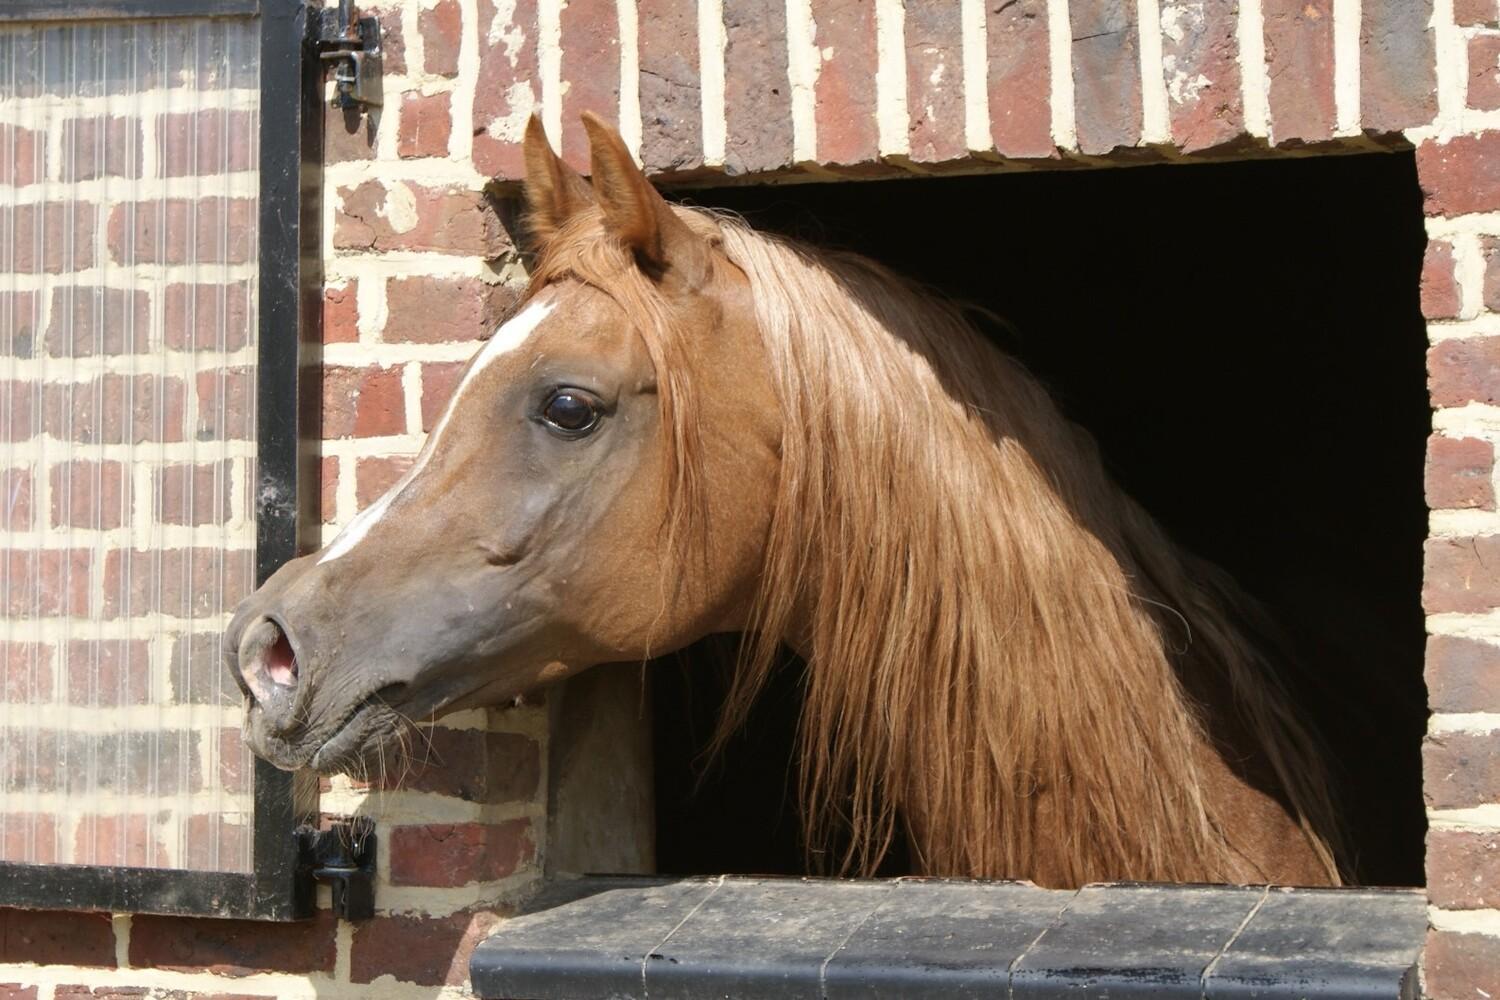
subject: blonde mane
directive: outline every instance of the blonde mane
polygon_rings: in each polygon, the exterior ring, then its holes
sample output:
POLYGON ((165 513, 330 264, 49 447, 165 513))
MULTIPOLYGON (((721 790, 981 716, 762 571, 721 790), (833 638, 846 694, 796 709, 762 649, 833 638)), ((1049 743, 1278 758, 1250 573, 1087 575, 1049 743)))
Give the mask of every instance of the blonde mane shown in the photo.
MULTIPOLYGON (((792 640, 807 659, 798 780, 808 843, 831 871, 870 874, 903 834, 922 873, 1032 878, 1039 847, 1051 858, 1045 881, 1070 885, 1119 877, 1171 881, 1227 881, 1244 868, 1206 791, 1199 752, 1206 743, 1257 761, 1335 878, 1335 826, 1316 749, 1247 634, 1250 616, 1218 572, 1182 552, 1106 475, 1091 437, 1065 419, 1037 381, 980 335, 959 310, 862 257, 814 250, 757 233, 741 223, 677 209, 748 277, 783 422, 780 482, 749 633, 722 720, 721 739, 742 722, 779 660, 779 643, 792 640), (1206 729, 1204 694, 1218 690, 1232 710, 1231 734, 1206 729)), ((689 534, 701 492, 690 378, 693 331, 673 330, 661 295, 589 210, 565 225, 533 272, 534 290, 568 273, 610 292, 639 323, 661 379, 674 536, 689 534)))

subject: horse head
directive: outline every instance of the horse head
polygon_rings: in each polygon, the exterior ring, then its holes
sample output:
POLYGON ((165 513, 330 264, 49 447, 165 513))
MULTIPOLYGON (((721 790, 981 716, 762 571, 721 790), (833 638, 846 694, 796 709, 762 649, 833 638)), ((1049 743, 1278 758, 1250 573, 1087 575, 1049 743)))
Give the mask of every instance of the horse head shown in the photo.
POLYGON ((408 720, 507 700, 598 663, 642 660, 678 648, 708 633, 744 627, 772 507, 781 432, 746 279, 719 250, 712 218, 668 205, 646 180, 617 134, 589 115, 592 184, 557 158, 534 118, 525 137, 526 199, 540 254, 519 309, 477 351, 422 450, 405 476, 320 551, 289 561, 238 608, 226 636, 226 655, 247 701, 245 736, 255 752, 283 768, 362 769, 382 757, 408 720))

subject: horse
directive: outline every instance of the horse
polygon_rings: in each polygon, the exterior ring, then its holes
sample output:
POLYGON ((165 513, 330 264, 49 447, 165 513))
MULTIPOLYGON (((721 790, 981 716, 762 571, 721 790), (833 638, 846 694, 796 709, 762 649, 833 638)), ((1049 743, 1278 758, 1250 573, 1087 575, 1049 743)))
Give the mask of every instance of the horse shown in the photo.
POLYGON ((760 234, 738 218, 668 203, 645 177, 617 132, 589 113, 590 180, 560 161, 535 118, 526 130, 524 198, 537 255, 516 310, 479 348, 409 472, 320 551, 289 561, 239 607, 226 634, 226 660, 246 699, 245 736, 255 753, 284 769, 356 770, 395 752, 410 718, 505 702, 598 665, 641 662, 719 632, 744 635, 718 737, 739 726, 787 647, 805 661, 796 782, 806 844, 834 874, 869 875, 902 842, 916 874, 1017 879, 1060 888, 1107 880, 1339 884, 1341 843, 1322 753, 1277 680, 1258 611, 1222 572, 1181 549, 1108 477, 1091 436, 1067 420, 1037 380, 984 336, 967 311, 864 258, 760 234))

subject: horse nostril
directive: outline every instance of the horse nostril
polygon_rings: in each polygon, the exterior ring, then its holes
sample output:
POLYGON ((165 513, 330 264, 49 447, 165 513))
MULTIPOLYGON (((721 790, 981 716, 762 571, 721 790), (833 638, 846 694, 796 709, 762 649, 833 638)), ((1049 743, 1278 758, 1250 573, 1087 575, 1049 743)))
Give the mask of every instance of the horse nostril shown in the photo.
POLYGON ((289 723, 300 674, 296 653, 288 635, 277 621, 269 618, 262 618, 245 630, 241 638, 238 653, 238 669, 253 700, 260 705, 268 720, 274 724, 289 723))
POLYGON ((278 635, 275 642, 262 653, 262 661, 272 682, 285 687, 296 686, 298 675, 298 666, 295 654, 286 635, 278 628, 278 635))

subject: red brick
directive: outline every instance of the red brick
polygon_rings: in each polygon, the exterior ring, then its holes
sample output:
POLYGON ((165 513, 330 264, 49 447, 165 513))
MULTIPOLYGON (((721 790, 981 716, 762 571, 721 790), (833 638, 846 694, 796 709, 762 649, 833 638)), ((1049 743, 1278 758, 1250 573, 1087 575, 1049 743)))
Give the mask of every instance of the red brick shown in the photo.
POLYGON ((132 918, 129 951, 130 964, 136 967, 185 971, 206 971, 229 976, 242 976, 265 972, 309 973, 333 971, 337 922, 329 911, 318 911, 312 920, 284 923, 139 915, 132 918))
POLYGON ((1244 134, 1242 90, 1238 57, 1237 4, 1206 4, 1192 0, 1162 0, 1159 14, 1162 26, 1163 70, 1168 92, 1168 104, 1173 142, 1186 153, 1197 152, 1225 145, 1244 134))
POLYGON ((375 157, 376 129, 377 116, 362 114, 358 108, 341 109, 325 104, 324 114, 325 122, 323 159, 326 164, 369 160, 375 157))
POLYGON ((1468 41, 1468 57, 1469 75, 1466 103, 1468 107, 1480 110, 1500 110, 1500 35, 1477 35, 1468 41))
POLYGON ((0 356, 23 358, 33 357, 36 346, 36 334, 39 321, 41 296, 35 291, 7 291, 0 291, 0 356))
POLYGON ((422 396, 420 400, 423 432, 431 432, 440 420, 448 401, 457 387, 468 364, 462 362, 435 362, 421 365, 422 396))
MULTIPOLYGON (((473 159, 477 171, 509 180, 524 177, 520 140, 527 116, 540 109, 536 0, 506 0, 478 0, 479 66, 473 113, 473 159)), ((647 21, 642 11, 641 23, 644 30, 647 21)))
POLYGON ((0 125, 0 184, 20 187, 35 183, 45 176, 46 137, 44 133, 13 125, 0 125))
POLYGON ((252 199, 209 197, 195 200, 181 198, 116 204, 111 211, 108 223, 107 242, 112 259, 120 263, 163 263, 167 264, 244 263, 250 261, 254 255, 255 203, 252 199))
POLYGON ((462 37, 462 16, 458 0, 442 0, 433 7, 418 12, 418 30, 423 39, 424 53, 424 69, 427 73, 447 77, 457 76, 462 37))
POLYGON ((1051 128, 1049 27, 1046 0, 1015 0, 1015 3, 986 3, 987 25, 988 87, 992 138, 996 151, 1008 157, 1041 158, 1054 156, 1056 151, 1051 128))
POLYGON ((1335 128, 1333 0, 1263 0, 1265 51, 1269 88, 1270 131, 1273 141, 1279 145, 1314 143, 1331 139, 1335 128))
POLYGON ((1429 830, 1427 838, 1427 882, 1429 901, 1436 906, 1452 909, 1500 908, 1500 833, 1445 830, 1429 830))
POLYGON ((358 338, 358 321, 357 280, 351 279, 342 285, 326 287, 324 291, 322 323, 322 338, 324 343, 356 342, 358 338))
POLYGON ((172 702, 180 704, 204 704, 237 705, 240 700, 239 690, 225 670, 223 658, 223 636, 217 632, 195 632, 177 634, 174 640, 169 665, 169 675, 172 702))
POLYGON ((1460 612, 1476 613, 1500 606, 1500 536, 1479 536, 1466 538, 1435 537, 1427 539, 1423 591, 1423 607, 1430 613, 1460 612))
POLYGON ((358 509, 364 510, 388 491, 411 466, 414 460, 413 456, 394 456, 390 457, 370 457, 358 458, 356 466, 356 499, 358 509))
POLYGON ((401 8, 398 3, 386 9, 372 9, 361 12, 375 15, 379 23, 381 35, 382 61, 382 70, 385 75, 403 75, 408 71, 401 8))
POLYGON ((579 116, 588 109, 610 121, 617 120, 619 112, 620 71, 617 0, 569 0, 560 11, 562 102, 562 131, 559 151, 565 160, 581 172, 589 172, 589 144, 579 116))
POLYGON ((382 337, 385 342, 434 343, 476 341, 490 336, 517 299, 518 291, 514 286, 491 284, 476 278, 450 278, 415 276, 392 279, 387 286, 388 314, 382 337))
POLYGON ((463 823, 395 827, 391 832, 390 875, 391 884, 455 887, 478 881, 494 881, 510 875, 535 856, 530 820, 516 819, 497 824, 463 823))
POLYGON ((32 550, 0 549, 0 558, 9 584, 1 598, 6 616, 17 618, 68 616, 83 616, 89 613, 89 578, 93 553, 83 549, 62 550, 58 549, 32 550))
POLYGON ((1496 505, 1493 486, 1494 458, 1493 445, 1485 440, 1466 438, 1456 439, 1434 434, 1429 440, 1425 478, 1427 503, 1430 509, 1477 509, 1494 510, 1496 505))
POLYGON ((824 53, 814 87, 817 160, 830 165, 855 165, 875 162, 879 158, 875 79, 877 59, 874 5, 860 0, 811 0, 817 47, 824 53))
POLYGON ((253 553, 242 549, 200 548, 147 550, 110 550, 105 554, 104 577, 104 616, 110 618, 155 613, 198 619, 219 615, 232 609, 248 592, 247 584, 253 553))
POLYGON ((405 407, 401 368, 353 368, 332 366, 325 369, 323 381, 322 435, 324 439, 350 437, 369 437, 405 433, 405 407))
POLYGON ((1481 251, 1484 264, 1484 273, 1482 295, 1484 308, 1492 312, 1500 312, 1500 238, 1484 236, 1481 240, 1481 251))
POLYGON ((411 769, 402 774, 391 774, 383 786, 433 793, 485 804, 530 801, 538 792, 540 775, 540 751, 535 741, 523 735, 475 730, 457 730, 439 726, 424 726, 419 730, 420 738, 414 741, 411 769))
POLYGON ((168 858, 167 850, 161 838, 159 828, 147 815, 134 814, 126 816, 110 815, 86 816, 81 818, 75 832, 73 863, 117 866, 137 866, 162 865, 168 858))
POLYGON ((38 987, 16 983, 0 983, 0 1000, 36 1000, 38 987))
POLYGON ((1446 142, 1430 140, 1417 147, 1417 163, 1419 179, 1425 195, 1424 210, 1428 215, 1456 216, 1470 213, 1500 210, 1500 131, 1488 131, 1475 134, 1457 136, 1446 142))
POLYGON ((337 520, 337 495, 340 470, 340 459, 336 456, 325 456, 321 458, 320 471, 320 501, 321 523, 330 524, 337 520))
POLYGON ((188 817, 183 857, 179 860, 181 865, 189 870, 230 871, 247 870, 250 863, 249 852, 252 842, 252 830, 247 824, 234 822, 222 814, 196 814, 188 817))
POLYGON ((1429 636, 1426 649, 1425 674, 1430 710, 1457 713, 1500 711, 1500 646, 1471 639, 1443 636, 1429 636))
POLYGON ((1423 791, 1427 806, 1436 809, 1464 808, 1500 802, 1500 729, 1486 733, 1452 732, 1429 734, 1423 744, 1423 791))
POLYGON ((905 51, 907 76, 908 136, 910 158, 917 163, 939 163, 961 158, 967 155, 960 5, 952 0, 907 0, 905 7, 905 51))
POLYGON ((228 792, 249 792, 251 788, 254 766, 253 760, 247 756, 242 733, 239 729, 227 727, 219 731, 219 757, 217 777, 218 785, 228 792))
POLYGON ((51 646, 35 642, 17 641, 0 641, 0 696, 7 705, 50 701, 52 697, 52 670, 53 650, 51 646))
POLYGON ((45 205, 25 204, 12 207, 0 205, 0 231, 8 234, 8 246, 0 249, 0 267, 21 274, 72 272, 94 266, 95 206, 86 203, 49 201, 45 205))
POLYGON ((1500 948, 1495 937, 1481 934, 1429 929, 1422 959, 1424 995, 1428 1000, 1472 1000, 1500 995, 1500 948))
POLYGON ((429 188, 392 181, 390 190, 381 181, 367 181, 352 189, 338 189, 342 204, 335 214, 334 244, 337 248, 380 251, 417 250, 496 258, 512 247, 492 201, 484 192, 451 188, 429 188), (399 230, 392 224, 391 215, 404 220, 408 214, 414 217, 409 229, 399 230))
POLYGON ((45 864, 55 863, 58 859, 57 842, 57 817, 49 813, 7 813, 3 825, 3 837, 0 841, 0 860, 45 864))
POLYGON ((639 93, 642 118, 641 157, 646 170, 654 174, 690 171, 703 166, 701 92, 698 63, 697 0, 638 0, 639 93))
POLYGON ((176 463, 154 470, 154 510, 160 522, 166 524, 202 525, 227 523, 231 516, 232 461, 197 463, 176 463))
POLYGON ((149 639, 114 639, 72 640, 67 645, 63 671, 70 704, 108 706, 146 703, 152 700, 151 660, 149 639))
POLYGON ((254 440, 256 431, 253 418, 254 410, 254 371, 240 366, 201 371, 196 376, 198 400, 196 436, 199 441, 224 440, 254 440))
POLYGON ((69 286, 53 288, 49 323, 45 335, 46 352, 53 357, 82 357, 102 354, 113 355, 140 353, 148 350, 150 327, 149 300, 145 291, 91 286, 69 286))
POLYGON ((144 144, 140 121, 135 118, 113 116, 108 118, 100 117, 66 119, 62 124, 62 163, 61 178, 65 183, 106 177, 139 178, 142 172, 144 144))
POLYGON ((1496 0, 1453 0, 1453 17, 1456 24, 1460 26, 1496 26, 1500 21, 1500 13, 1497 9, 1496 0))
POLYGON ((47 433, 62 439, 82 443, 139 443, 147 441, 174 442, 184 440, 185 386, 177 377, 106 374, 94 380, 80 383, 48 383, 43 386, 44 410, 43 424, 47 433))
POLYGON ((774 171, 792 165, 793 147, 785 4, 776 0, 723 0, 726 143, 724 172, 735 175, 774 171))
POLYGON ((122 463, 114 461, 74 460, 50 467, 49 474, 51 501, 50 524, 54 527, 70 527, 110 530, 129 523, 132 501, 129 475, 122 463))
POLYGON ((258 147, 257 116, 247 109, 206 109, 159 115, 157 121, 159 175, 165 177, 225 174, 255 169, 254 153, 258 147))
POLYGON ((109 967, 116 966, 113 930, 109 914, 25 910, 4 908, 0 912, 0 962, 109 967))
POLYGON ((31 471, 26 469, 0 469, 0 529, 15 531, 29 531, 33 524, 34 480, 31 471))
POLYGON ((1500 401, 1500 337, 1474 337, 1439 341, 1430 348, 1428 354, 1429 391, 1432 404, 1437 407, 1453 407, 1475 402, 1494 404, 1500 401))
POLYGON ((247 281, 222 284, 174 284, 167 286, 164 298, 164 333, 166 346, 173 350, 236 351, 246 346, 250 338, 249 309, 249 289, 247 281))
POLYGON ((203 776, 197 755, 203 736, 202 732, 182 730, 141 730, 101 733, 65 732, 43 729, 0 731, 0 774, 12 789, 62 793, 75 796, 130 789, 133 795, 149 785, 167 796, 203 789, 203 776), (67 763, 92 760, 109 763, 92 770, 67 763), (161 753, 162 747, 171 747, 173 753, 161 753))
POLYGON ((1076 126, 1079 150, 1086 154, 1105 154, 1122 147, 1133 147, 1140 141, 1143 115, 1138 30, 1135 0, 1098 0, 1094 3, 1070 5, 1076 126))
POLYGON ((1359 71, 1361 87, 1361 125, 1365 131, 1381 133, 1395 132, 1431 122, 1437 114, 1435 40, 1429 24, 1433 15, 1433 0, 1362 0, 1362 21, 1359 71))
POLYGON ((1462 293, 1456 277, 1452 243, 1445 241, 1430 241, 1426 247, 1420 283, 1421 307, 1424 316, 1429 319, 1444 319, 1458 317, 1462 307, 1462 293))
POLYGON ((494 912, 461 911, 444 917, 418 916, 383 916, 358 924, 353 935, 351 955, 351 980, 356 983, 371 983, 384 974, 397 980, 425 986, 464 986, 468 979, 468 960, 475 946, 486 937, 504 917, 494 912))
POLYGON ((452 124, 451 95, 445 92, 428 95, 409 93, 402 96, 401 104, 400 127, 398 134, 398 155, 402 158, 447 157, 452 124))

